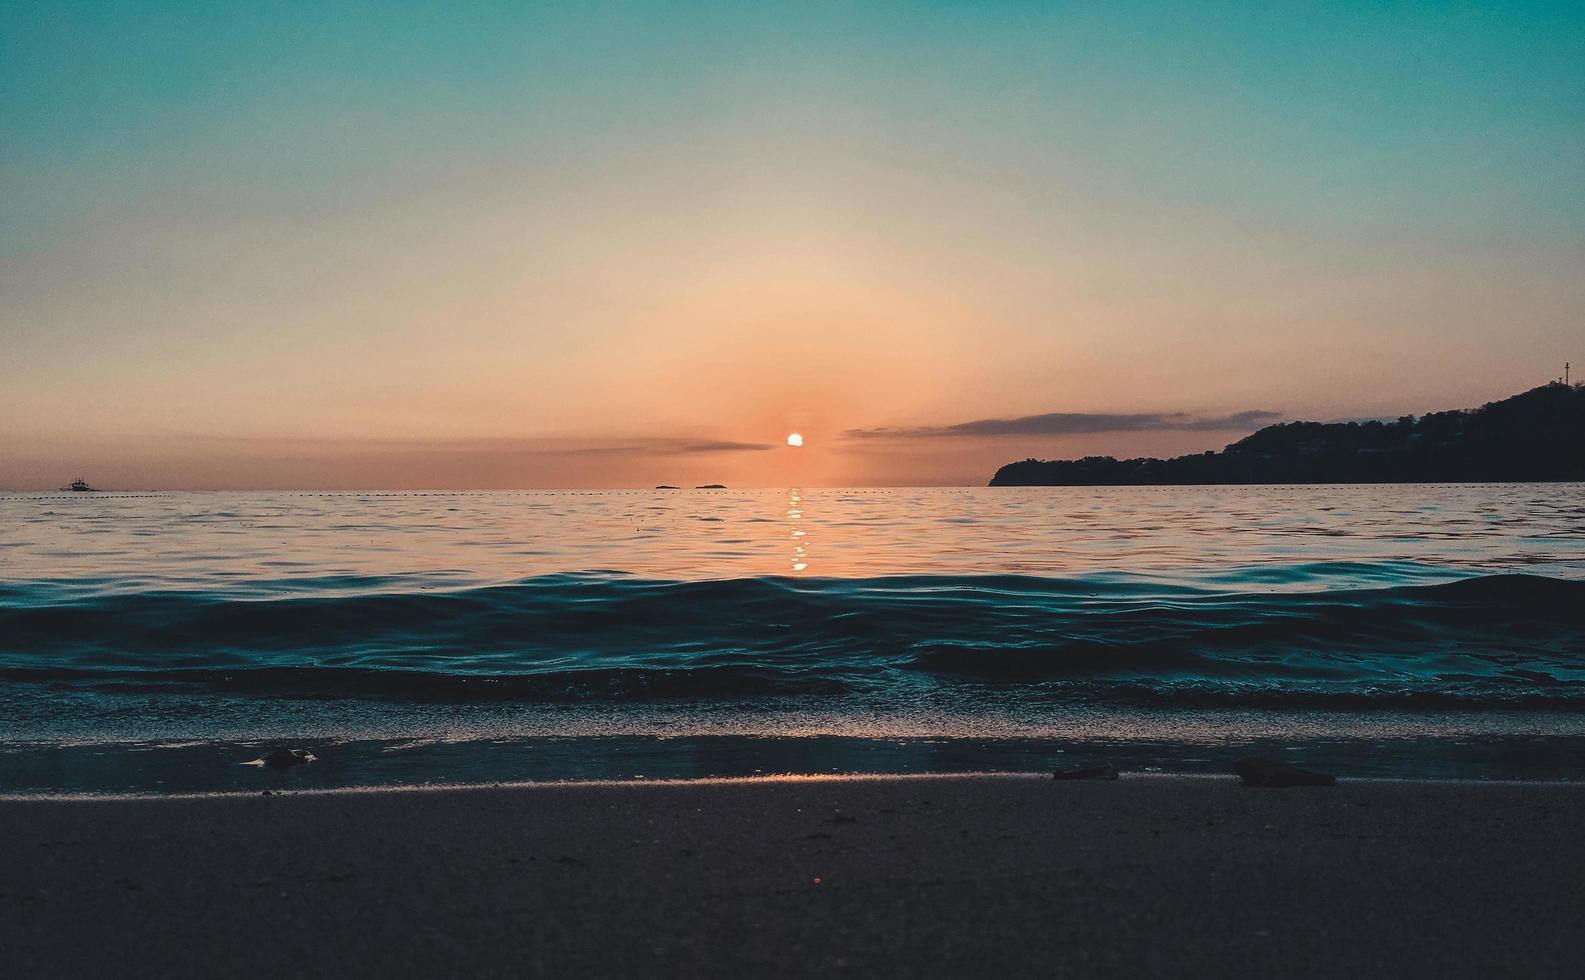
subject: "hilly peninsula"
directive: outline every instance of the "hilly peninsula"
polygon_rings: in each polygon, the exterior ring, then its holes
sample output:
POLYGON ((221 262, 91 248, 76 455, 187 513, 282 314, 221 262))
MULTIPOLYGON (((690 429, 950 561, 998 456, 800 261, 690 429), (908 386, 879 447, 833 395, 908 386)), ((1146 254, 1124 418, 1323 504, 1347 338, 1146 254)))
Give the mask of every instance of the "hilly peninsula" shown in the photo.
POLYGON ((990 482, 990 486, 1051 486, 1570 481, 1585 481, 1585 386, 1555 382, 1475 409, 1445 411, 1393 421, 1293 422, 1270 425, 1220 451, 1165 459, 1095 456, 1072 460, 1025 460, 1002 465, 990 482))

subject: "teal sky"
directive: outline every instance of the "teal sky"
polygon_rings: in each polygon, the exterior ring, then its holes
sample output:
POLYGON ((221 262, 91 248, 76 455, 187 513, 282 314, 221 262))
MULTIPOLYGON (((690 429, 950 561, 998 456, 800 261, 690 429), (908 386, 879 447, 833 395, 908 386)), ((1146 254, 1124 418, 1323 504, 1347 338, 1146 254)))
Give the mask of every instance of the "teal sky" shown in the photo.
POLYGON ((1352 417, 1472 405, 1546 381, 1585 351, 1585 4, 359 4, 7 3, 0 23, 0 487, 56 484, 82 470, 119 485, 645 485, 657 482, 982 482, 998 462, 1029 455, 1198 451, 1243 434, 1173 429, 856 445, 842 433, 1062 412, 1352 417), (812 433, 806 453, 676 447, 779 444, 794 428, 812 433))

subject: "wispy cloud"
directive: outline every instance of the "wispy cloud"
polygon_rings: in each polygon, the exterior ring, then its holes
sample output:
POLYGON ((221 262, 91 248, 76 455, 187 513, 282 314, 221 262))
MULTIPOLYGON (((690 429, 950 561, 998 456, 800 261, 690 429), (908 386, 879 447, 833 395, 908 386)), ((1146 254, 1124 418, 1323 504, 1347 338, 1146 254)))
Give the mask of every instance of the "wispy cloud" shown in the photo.
POLYGON ((1254 429, 1281 419, 1281 413, 1265 410, 1248 410, 1225 415, 1203 416, 1184 412, 1111 414, 1058 412, 1003 419, 983 419, 949 425, 909 427, 851 429, 843 433, 844 437, 856 439, 897 439, 951 437, 983 437, 1049 435, 1074 435, 1121 432, 1175 431, 1230 431, 1254 429))
POLYGON ((668 449, 656 450, 662 452, 686 454, 698 453, 702 454, 728 452, 753 452, 766 451, 780 448, 780 444, 725 441, 704 441, 684 443, 668 449))
POLYGON ((535 438, 424 438, 404 439, 378 438, 228 437, 204 435, 185 435, 172 438, 189 445, 202 445, 217 449, 241 449, 254 454, 276 452, 290 455, 349 454, 373 455, 404 454, 580 457, 701 455, 767 451, 779 448, 779 444, 677 437, 535 438))
POLYGON ((598 455, 642 455, 657 456, 731 453, 768 451, 779 447, 775 444, 714 440, 694 441, 675 439, 640 439, 621 445, 582 445, 533 448, 525 450, 542 454, 583 456, 598 455))

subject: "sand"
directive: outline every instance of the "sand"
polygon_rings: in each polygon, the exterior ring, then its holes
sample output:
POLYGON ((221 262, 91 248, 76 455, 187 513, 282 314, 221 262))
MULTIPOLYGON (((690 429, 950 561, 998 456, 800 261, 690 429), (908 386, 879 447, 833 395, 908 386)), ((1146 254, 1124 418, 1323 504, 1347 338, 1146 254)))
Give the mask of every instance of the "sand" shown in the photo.
POLYGON ((1585 952, 1585 784, 1345 783, 1330 789, 1253 790, 1231 779, 1126 777, 1114 783, 1060 783, 1032 777, 927 777, 561 786, 108 801, 0 800, 0 961, 7 976, 788 976, 1491 975, 1575 976, 1585 952))

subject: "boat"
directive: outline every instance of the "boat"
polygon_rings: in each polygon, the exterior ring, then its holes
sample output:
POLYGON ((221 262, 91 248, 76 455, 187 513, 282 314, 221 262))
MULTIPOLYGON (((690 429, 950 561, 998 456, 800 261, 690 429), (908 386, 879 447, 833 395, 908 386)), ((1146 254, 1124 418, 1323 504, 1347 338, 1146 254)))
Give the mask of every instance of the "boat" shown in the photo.
POLYGON ((68 486, 61 488, 63 491, 80 492, 102 492, 91 486, 80 478, 75 480, 68 486))

